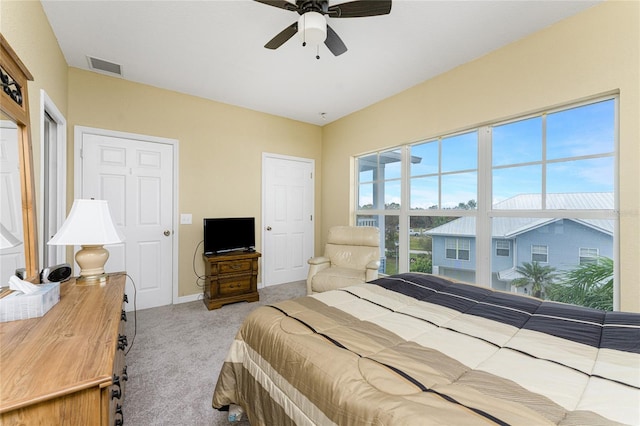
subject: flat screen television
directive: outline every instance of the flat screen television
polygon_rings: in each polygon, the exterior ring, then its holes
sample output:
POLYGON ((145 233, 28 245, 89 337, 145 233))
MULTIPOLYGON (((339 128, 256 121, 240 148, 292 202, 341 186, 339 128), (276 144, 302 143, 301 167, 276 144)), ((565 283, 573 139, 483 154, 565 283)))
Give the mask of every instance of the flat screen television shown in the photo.
POLYGON ((255 246, 255 218, 251 217, 236 217, 232 218, 206 218, 203 220, 204 232, 204 254, 212 254, 238 250, 253 251, 255 246))

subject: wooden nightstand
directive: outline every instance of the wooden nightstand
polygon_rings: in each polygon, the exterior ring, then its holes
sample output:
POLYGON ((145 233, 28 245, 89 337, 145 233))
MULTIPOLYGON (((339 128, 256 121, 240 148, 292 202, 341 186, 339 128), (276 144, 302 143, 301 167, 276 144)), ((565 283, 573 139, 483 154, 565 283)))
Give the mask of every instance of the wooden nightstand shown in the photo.
POLYGON ((241 301, 252 302, 259 300, 259 294, 257 290, 258 259, 262 255, 257 252, 234 251, 229 253, 203 255, 205 263, 206 281, 204 291, 204 302, 209 310, 220 308, 222 305, 241 301))

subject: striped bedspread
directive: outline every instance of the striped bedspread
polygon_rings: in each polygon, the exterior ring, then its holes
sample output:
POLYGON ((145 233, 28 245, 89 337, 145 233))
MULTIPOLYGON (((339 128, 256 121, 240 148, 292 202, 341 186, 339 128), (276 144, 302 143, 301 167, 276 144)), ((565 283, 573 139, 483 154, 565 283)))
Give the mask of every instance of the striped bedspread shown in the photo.
POLYGON ((290 300, 258 308, 249 315, 237 335, 218 378, 213 397, 213 408, 236 404, 244 408, 252 425, 445 425, 497 424, 526 425, 579 425, 640 424, 640 314, 601 311, 543 301, 471 285, 451 282, 436 276, 410 273, 381 278, 374 282, 290 300))

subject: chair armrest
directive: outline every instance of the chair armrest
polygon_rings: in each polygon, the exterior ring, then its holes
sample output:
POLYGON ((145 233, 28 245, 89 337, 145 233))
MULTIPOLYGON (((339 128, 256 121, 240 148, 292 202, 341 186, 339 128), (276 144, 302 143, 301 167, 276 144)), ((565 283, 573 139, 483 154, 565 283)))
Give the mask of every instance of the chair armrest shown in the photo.
POLYGON ((325 257, 316 257, 308 259, 308 264, 310 265, 308 273, 307 282, 307 295, 310 295, 314 293, 312 289, 312 280, 314 275, 320 271, 326 269, 330 267, 330 259, 325 257))
POLYGON ((380 261, 378 260, 374 261, 372 261, 367 264, 366 267, 368 269, 373 269, 378 270, 380 266, 380 261))
POLYGON ((320 265, 324 263, 330 263, 330 259, 329 258, 320 256, 321 257, 315 257, 308 259, 308 264, 311 265, 320 265))
POLYGON ((365 281, 368 282, 372 281, 378 278, 378 271, 380 264, 379 260, 375 260, 377 261, 373 261, 369 262, 366 266, 365 275, 365 281))

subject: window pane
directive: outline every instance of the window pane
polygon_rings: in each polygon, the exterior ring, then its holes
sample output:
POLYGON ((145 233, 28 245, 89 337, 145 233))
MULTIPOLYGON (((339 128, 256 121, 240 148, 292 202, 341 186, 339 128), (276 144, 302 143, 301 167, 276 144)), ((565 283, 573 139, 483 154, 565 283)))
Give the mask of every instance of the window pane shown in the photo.
POLYGON ((375 185, 372 183, 359 184, 358 201, 358 209, 371 209, 375 207, 373 203, 373 189, 375 185))
POLYGON ((446 172, 464 170, 477 169, 477 151, 478 141, 477 132, 471 132, 442 139, 442 162, 441 171, 446 172))
POLYGON ((532 118, 494 127, 492 131, 492 162, 493 166, 498 166, 531 162, 542 160, 542 117, 532 118))
POLYGON ((385 209, 396 210, 400 208, 401 202, 401 198, 400 194, 401 190, 401 183, 398 179, 394 181, 388 181, 384 182, 384 195, 385 209))
POLYGON ((468 173, 461 173, 442 176, 442 203, 441 208, 464 209, 475 209, 477 197, 477 172, 470 172, 468 173))
POLYGON ((432 141, 425 143, 411 146, 410 150, 411 166, 411 176, 414 176, 430 174, 435 174, 439 172, 438 161, 439 161, 438 150, 438 141, 432 141))
POLYGON ((411 202, 410 207, 412 209, 421 209, 438 208, 438 176, 431 176, 433 177, 412 178, 410 182, 410 198, 411 202))
MULTIPOLYGON (((547 191, 549 194, 554 193, 582 193, 605 192, 613 193, 614 187, 614 157, 606 157, 604 158, 587 159, 554 163, 547 164, 547 191)), ((566 206, 556 208, 572 208, 581 209, 594 207, 580 206, 566 206)), ((613 205, 606 207, 613 210, 613 205)))
POLYGON ((397 179, 401 177, 401 149, 397 149, 391 151, 381 152, 379 158, 379 179, 397 179))
POLYGON ((492 256, 491 266, 492 272, 492 288, 534 295, 533 281, 537 280, 542 283, 541 296, 546 299, 611 310, 613 301, 613 241, 614 221, 590 219, 512 218, 503 217, 492 219, 492 236, 504 240, 504 235, 513 235, 513 252, 510 257, 492 256))
POLYGON ((410 228, 409 235, 409 271, 416 272, 432 273, 432 237, 428 232, 440 223, 438 217, 420 216, 411 216, 409 223, 410 228))
POLYGON ((377 154, 372 154, 374 155, 370 155, 358 158, 358 171, 359 173, 358 178, 360 183, 365 182, 370 182, 374 180, 374 173, 377 169, 377 154))
POLYGON ((542 186, 542 167, 537 165, 498 169, 493 169, 493 209, 538 209, 542 207, 540 195, 542 186), (526 195, 524 194, 536 194, 537 198, 526 195))
POLYGON ((399 269, 398 247, 399 241, 398 242, 399 216, 381 216, 382 226, 379 227, 381 233, 384 232, 384 240, 381 244, 381 252, 384 260, 381 260, 381 272, 389 275, 398 273, 399 269))
POLYGON ((615 107, 614 99, 600 102, 549 114, 547 118, 547 159, 555 159, 614 152, 615 130, 615 107))

